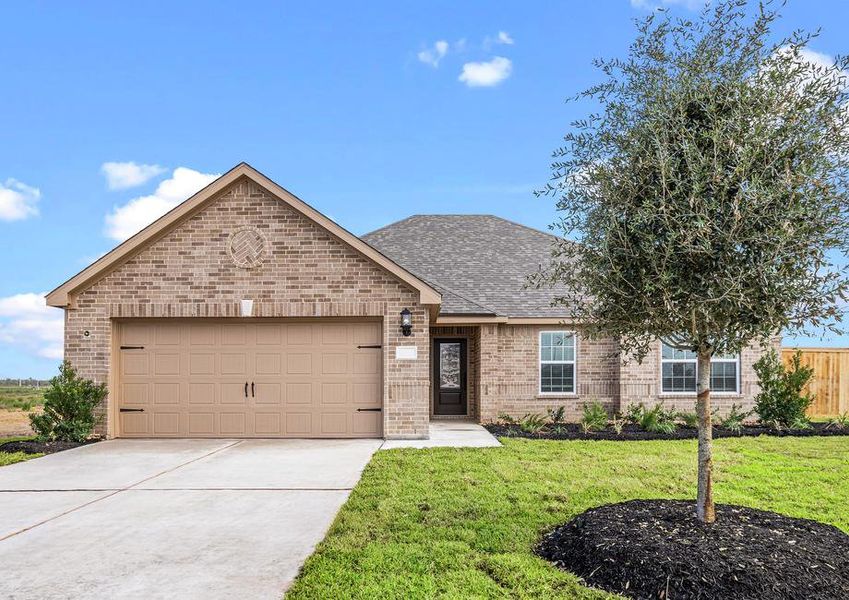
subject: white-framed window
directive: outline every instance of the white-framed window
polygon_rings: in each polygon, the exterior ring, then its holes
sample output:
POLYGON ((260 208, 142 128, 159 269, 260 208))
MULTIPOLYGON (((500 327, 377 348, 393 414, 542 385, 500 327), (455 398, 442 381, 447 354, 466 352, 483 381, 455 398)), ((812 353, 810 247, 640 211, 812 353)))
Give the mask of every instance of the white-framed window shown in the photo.
MULTIPOLYGON (((661 367, 662 393, 695 393, 697 385, 697 353, 687 350, 680 350, 663 343, 661 357, 661 367)), ((711 391, 718 393, 739 393, 739 355, 718 355, 711 358, 711 391)))
POLYGON ((540 383, 539 390, 541 394, 574 394, 576 387, 576 342, 574 332, 564 331, 541 331, 539 335, 539 377, 540 383))

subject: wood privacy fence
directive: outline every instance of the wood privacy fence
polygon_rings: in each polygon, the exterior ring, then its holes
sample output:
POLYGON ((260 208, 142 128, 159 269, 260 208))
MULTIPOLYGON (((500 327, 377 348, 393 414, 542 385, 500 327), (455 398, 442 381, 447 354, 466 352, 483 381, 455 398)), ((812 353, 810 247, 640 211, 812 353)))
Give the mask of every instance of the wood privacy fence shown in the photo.
MULTIPOLYGON (((809 416, 832 416, 849 412, 849 348, 799 348, 802 353, 801 360, 802 364, 813 368, 814 372, 813 377, 808 387, 809 391, 817 396, 808 411, 809 416)), ((785 365, 789 365, 791 360, 797 349, 793 348, 783 348, 782 353, 782 358, 785 365)))

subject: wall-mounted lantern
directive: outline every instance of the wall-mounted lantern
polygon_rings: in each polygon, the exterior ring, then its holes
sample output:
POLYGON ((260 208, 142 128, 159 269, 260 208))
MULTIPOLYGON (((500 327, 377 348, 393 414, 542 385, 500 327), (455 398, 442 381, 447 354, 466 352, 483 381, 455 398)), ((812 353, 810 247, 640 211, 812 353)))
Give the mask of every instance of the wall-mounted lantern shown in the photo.
POLYGON ((402 333, 405 337, 411 335, 412 329, 412 314, 408 308, 404 308, 401 312, 401 327, 402 333))

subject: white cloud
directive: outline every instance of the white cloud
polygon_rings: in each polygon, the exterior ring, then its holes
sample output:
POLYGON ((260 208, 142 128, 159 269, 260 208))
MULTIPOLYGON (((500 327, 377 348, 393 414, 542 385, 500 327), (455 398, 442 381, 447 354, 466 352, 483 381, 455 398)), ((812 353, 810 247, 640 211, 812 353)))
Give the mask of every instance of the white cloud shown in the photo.
POLYGON ((449 48, 448 42, 444 40, 439 40, 434 43, 433 47, 419 52, 417 56, 419 61, 436 68, 447 53, 449 48))
POLYGON ((161 181, 153 194, 132 199, 127 204, 114 208, 112 212, 105 217, 105 232, 108 237, 121 241, 130 237, 219 177, 219 174, 207 174, 183 167, 178 167, 173 172, 171 178, 161 181))
POLYGON ((489 87, 497 85, 509 77, 512 71, 512 63, 508 58, 497 56, 486 62, 469 62, 464 64, 458 80, 470 87, 489 87))
POLYGON ((514 41, 512 37, 505 31, 499 31, 497 38, 497 42, 501 44, 509 45, 513 45, 514 41))
POLYGON ((110 190, 118 190, 132 188, 143 184, 166 171, 164 167, 157 165, 139 164, 131 161, 129 162, 106 162, 101 167, 101 171, 107 179, 107 184, 110 190))
POLYGON ((685 7, 689 10, 699 10, 712 0, 630 0, 631 6, 636 8, 653 10, 665 6, 672 6, 676 5, 685 7))
POLYGON ((38 211, 37 204, 41 196, 39 189, 32 187, 11 178, 6 180, 5 184, 0 183, 0 220, 10 221, 21 220, 38 215, 38 211))
POLYGON ((46 306, 44 293, 24 293, 6 297, 0 297, 0 343, 44 358, 61 360, 63 356, 63 315, 62 310, 46 306))
POLYGON ((835 63, 834 58, 829 55, 815 51, 805 47, 800 50, 800 54, 801 58, 816 67, 826 69, 833 67, 835 63))

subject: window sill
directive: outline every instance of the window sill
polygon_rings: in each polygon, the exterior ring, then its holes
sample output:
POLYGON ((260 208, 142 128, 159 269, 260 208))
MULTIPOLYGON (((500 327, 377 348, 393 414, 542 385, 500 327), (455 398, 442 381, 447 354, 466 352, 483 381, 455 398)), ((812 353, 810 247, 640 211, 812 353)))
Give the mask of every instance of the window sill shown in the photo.
MULTIPOLYGON (((680 398, 693 399, 697 397, 697 392, 661 392, 657 395, 662 398, 671 398, 669 399, 680 398)), ((738 392, 717 392, 711 391, 710 396, 713 397, 718 397, 736 399, 741 399, 745 396, 738 392)))

